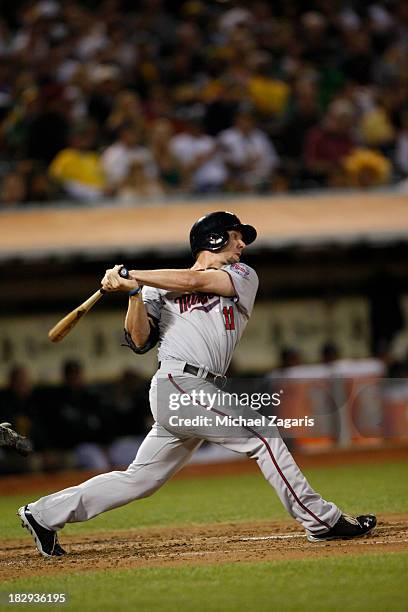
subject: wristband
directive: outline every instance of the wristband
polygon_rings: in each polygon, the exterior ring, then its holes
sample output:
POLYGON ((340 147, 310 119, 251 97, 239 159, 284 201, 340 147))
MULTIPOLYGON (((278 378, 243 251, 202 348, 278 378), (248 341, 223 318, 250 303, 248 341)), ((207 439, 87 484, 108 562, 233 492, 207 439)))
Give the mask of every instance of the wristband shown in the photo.
POLYGON ((138 295, 141 291, 142 290, 140 286, 137 287, 133 289, 134 290, 129 291, 128 296, 131 297, 138 295))

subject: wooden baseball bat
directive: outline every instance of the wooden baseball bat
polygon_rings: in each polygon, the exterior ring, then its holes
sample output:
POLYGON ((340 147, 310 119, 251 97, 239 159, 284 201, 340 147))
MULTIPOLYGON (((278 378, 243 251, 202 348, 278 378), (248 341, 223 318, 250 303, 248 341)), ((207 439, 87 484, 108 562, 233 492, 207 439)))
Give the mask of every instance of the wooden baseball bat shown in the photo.
MULTIPOLYGON (((56 323, 56 325, 48 332, 48 338, 55 343, 61 341, 73 328, 79 321, 99 300, 106 292, 104 289, 99 289, 81 304, 56 323)), ((124 278, 128 278, 128 271, 126 268, 122 267, 118 273, 124 278)))

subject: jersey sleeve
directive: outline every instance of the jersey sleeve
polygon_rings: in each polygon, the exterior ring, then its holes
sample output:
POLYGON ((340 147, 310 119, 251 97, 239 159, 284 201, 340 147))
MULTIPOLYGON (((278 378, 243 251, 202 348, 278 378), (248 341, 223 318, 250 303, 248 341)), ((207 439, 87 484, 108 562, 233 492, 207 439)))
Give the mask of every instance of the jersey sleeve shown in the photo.
POLYGON ((142 297, 147 313, 151 316, 160 321, 161 314, 161 310, 162 302, 161 294, 159 289, 148 286, 144 286, 142 290, 142 297))
POLYGON ((221 268, 229 275, 235 290, 235 296, 238 308, 246 315, 249 317, 252 312, 257 291, 258 290, 259 280, 255 270, 243 263, 235 263, 221 268))

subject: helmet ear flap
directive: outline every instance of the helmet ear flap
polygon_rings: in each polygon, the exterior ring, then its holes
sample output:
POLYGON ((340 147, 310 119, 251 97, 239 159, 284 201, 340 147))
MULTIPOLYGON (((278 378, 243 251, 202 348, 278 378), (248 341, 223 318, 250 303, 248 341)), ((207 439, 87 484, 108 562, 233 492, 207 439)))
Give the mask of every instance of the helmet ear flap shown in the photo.
POLYGON ((197 254, 197 253, 203 250, 207 250, 212 252, 216 252, 223 248, 228 242, 229 238, 229 234, 227 230, 222 231, 213 231, 207 234, 201 236, 198 240, 194 241, 192 248, 194 258, 197 254))

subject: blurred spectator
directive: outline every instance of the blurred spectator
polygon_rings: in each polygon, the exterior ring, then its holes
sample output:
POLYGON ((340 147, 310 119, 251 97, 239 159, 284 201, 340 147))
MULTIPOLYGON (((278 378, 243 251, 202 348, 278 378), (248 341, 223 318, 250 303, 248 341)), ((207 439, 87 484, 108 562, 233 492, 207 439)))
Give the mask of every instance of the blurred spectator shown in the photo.
POLYGON ((222 157, 218 151, 215 139, 205 134, 203 130, 201 109, 191 108, 184 114, 185 126, 182 132, 172 137, 170 144, 170 152, 178 162, 182 175, 182 184, 185 189, 197 194, 210 193, 222 189, 228 175, 222 157))
POLYGON ((397 168, 401 172, 406 176, 408 176, 408 110, 404 111, 406 112, 401 113, 401 126, 402 128, 397 139, 395 157, 397 168))
POLYGON ((94 149, 96 132, 95 127, 91 122, 76 124, 73 128, 71 138, 71 146, 59 152, 52 162, 49 168, 50 175, 62 188, 66 195, 76 200, 81 199, 91 201, 102 198, 106 193, 107 184, 100 155, 94 149))
POLYGON ((300 23, 300 31, 302 38, 303 47, 302 58, 309 63, 314 64, 325 63, 333 50, 332 42, 329 31, 328 25, 328 21, 325 15, 317 11, 307 11, 301 16, 300 23))
MULTIPOLYGON (((12 100, 12 94, 10 85, 11 79, 9 76, 8 71, 2 58, 0 53, 0 136, 2 136, 2 122, 9 112, 12 100)), ((0 151, 4 148, 6 143, 0 141, 0 151)))
POLYGON ((0 202, 3 206, 7 206, 22 203, 26 201, 27 194, 27 190, 24 176, 16 170, 14 170, 5 174, 1 180, 0 191, 0 202))
POLYGON ((374 355, 378 354, 379 347, 391 345, 404 326, 404 313, 397 281, 393 275, 385 266, 381 266, 374 271, 367 289, 367 297, 369 298, 370 316, 370 332, 371 350, 374 355))
POLYGON ((143 160, 135 160, 131 162, 126 176, 120 184, 117 193, 118 199, 123 202, 130 203, 135 200, 144 198, 151 199, 163 197, 165 193, 158 180, 150 174, 143 160))
POLYGON ((321 349, 321 354, 320 363, 326 364, 330 364, 336 361, 340 358, 340 352, 338 346, 333 342, 329 341, 324 344, 321 349))
POLYGON ((63 380, 62 385, 56 388, 52 396, 54 408, 48 417, 51 421, 52 431, 52 437, 49 442, 55 450, 74 448, 77 466, 92 469, 99 469, 103 470, 109 467, 109 462, 101 445, 110 441, 110 416, 103 408, 100 398, 85 382, 84 370, 80 362, 73 360, 67 360, 63 365, 63 380))
POLYGON ((388 115, 385 108, 379 105, 373 105, 373 107, 367 110, 363 115, 360 121, 360 136, 363 143, 371 147, 379 148, 383 151, 392 150, 395 136, 394 128, 388 115))
POLYGON ((148 431, 150 425, 148 421, 151 417, 149 399, 148 397, 150 381, 142 377, 134 370, 130 368, 125 368, 121 374, 112 384, 107 392, 109 396, 109 402, 113 407, 113 413, 112 426, 110 432, 113 438, 123 436, 128 434, 133 435, 142 435, 148 431))
POLYGON ((118 93, 120 89, 120 71, 117 66, 110 64, 101 64, 93 69, 91 73, 91 77, 93 84, 88 104, 88 108, 89 116, 96 121, 101 128, 112 113, 115 97, 118 93))
POLYGON ((273 115, 279 116, 283 115, 287 105, 290 91, 289 85, 282 80, 273 77, 272 58, 267 53, 258 51, 252 54, 251 61, 251 65, 253 69, 253 74, 250 78, 248 84, 248 89, 249 97, 257 112, 266 117, 273 115))
POLYGON ((67 111, 68 101, 64 96, 64 89, 60 86, 55 84, 46 86, 41 93, 37 110, 35 114, 29 120, 27 124, 27 143, 26 154, 28 158, 43 162, 48 165, 59 151, 67 146, 69 127, 69 123, 66 116, 67 111))
POLYGON ((183 105, 194 101, 197 87, 197 74, 201 67, 200 31, 193 23, 182 23, 179 27, 176 33, 177 39, 177 43, 172 52, 165 62, 165 70, 162 75, 165 86, 169 88, 173 91, 174 99, 183 105))
POLYGON ((280 152, 291 177, 293 186, 299 186, 304 177, 303 160, 302 161, 304 141, 306 133, 314 126, 318 123, 321 112, 317 80, 309 77, 299 79, 294 86, 293 98, 290 103, 287 113, 280 130, 280 152))
POLYGON ((28 135, 28 126, 32 120, 40 110, 39 101, 39 93, 38 88, 34 82, 34 77, 27 72, 21 72, 15 83, 15 102, 6 115, 0 127, 0 135, 4 138, 4 142, 9 152, 13 154, 14 158, 20 159, 26 156, 26 151, 28 135))
POLYGON ((220 132, 231 127, 233 123, 238 107, 241 95, 239 86, 231 79, 225 78, 219 80, 217 84, 216 91, 210 94, 210 98, 206 103, 206 109, 204 119, 204 124, 206 133, 212 136, 216 136, 220 132))
POLYGON ((408 379, 408 353, 407 353, 398 359, 389 359, 388 363, 386 362, 388 366, 388 372, 387 374, 389 378, 393 378, 408 379))
POLYGON ((144 101, 143 107, 144 117, 147 122, 153 122, 157 119, 164 117, 170 117, 174 114, 172 90, 161 83, 155 83, 150 90, 148 99, 144 101))
POLYGON ((29 436, 33 436, 33 427, 36 411, 36 403, 32 385, 27 368, 20 365, 16 365, 10 369, 6 386, 0 394, 0 422, 9 422, 22 435, 29 436))
POLYGON ((38 456, 38 452, 41 448, 42 440, 42 433, 38 417, 38 407, 36 394, 33 389, 28 371, 23 365, 16 365, 11 368, 9 372, 5 388, 0 391, 0 422, 8 422, 22 435, 28 436, 32 440, 36 453, 30 458, 22 457, 12 452, 5 452, 0 448, 0 473, 16 473, 25 472, 30 468, 38 456))
POLYGON ((156 164, 158 168, 159 176, 165 190, 172 192, 180 186, 182 179, 181 167, 176 157, 171 150, 171 140, 174 134, 173 126, 169 120, 162 118, 156 120, 149 131, 150 137, 150 147, 156 164))
POLYGON ((34 163, 30 164, 29 171, 27 175, 27 192, 28 190, 27 200, 31 202, 40 203, 50 202, 51 201, 57 199, 58 193, 57 188, 48 175, 47 168, 39 164, 34 163))
POLYGON ((111 134, 117 132, 123 125, 127 124, 137 126, 140 128, 143 121, 143 113, 139 98, 136 93, 128 90, 121 90, 114 99, 114 104, 111 112, 107 119, 106 126, 111 134))
POLYGON ((346 100, 338 99, 331 103, 321 123, 308 131, 305 138, 304 149, 305 165, 311 179, 318 185, 335 185, 338 177, 341 172, 341 165, 344 159, 355 147, 352 131, 355 114, 352 104, 346 100))
POLYGON ((368 28, 360 28, 358 29, 349 29, 344 32, 343 41, 343 51, 344 57, 341 68, 346 77, 356 84, 363 85, 367 85, 373 80, 373 68, 375 57, 372 47, 372 42, 368 28))
POLYGON ((293 346, 283 346, 280 352, 280 356, 279 369, 282 370, 300 365, 301 365, 303 361, 300 351, 297 347, 293 346))
POLYGON ((130 369, 126 369, 107 392, 109 396, 109 400, 113 408, 111 434, 113 441, 109 448, 109 455, 112 464, 116 466, 127 466, 132 462, 141 443, 151 424, 151 415, 148 397, 149 382, 142 378, 134 371, 130 369))
POLYGON ((282 376, 285 376, 286 370, 300 365, 304 362, 299 348, 294 346, 285 345, 281 347, 279 355, 279 361, 276 367, 271 370, 266 376, 266 380, 273 381, 278 379, 282 376))
POLYGON ((265 133, 256 126, 253 116, 250 112, 241 112, 237 114, 233 127, 222 132, 219 136, 219 145, 229 172, 229 183, 232 189, 237 191, 262 190, 268 189, 272 181, 274 171, 280 162, 274 147, 265 133))
POLYGON ((142 146, 140 132, 139 128, 134 124, 125 124, 119 127, 117 140, 105 150, 102 156, 102 162, 105 175, 109 186, 114 191, 122 185, 124 180, 129 178, 131 167, 141 167, 143 171, 142 174, 153 181, 157 175, 157 169, 151 153, 148 148, 142 146))
POLYGON ((238 5, 234 7, 228 8, 221 16, 218 23, 220 30, 226 32, 224 33, 229 33, 239 26, 244 25, 249 25, 252 21, 253 17, 251 13, 248 9, 238 5))
POLYGON ((369 187, 373 187, 386 184, 389 182, 391 174, 391 165, 388 159, 383 155, 378 152, 372 151, 368 149, 363 149, 357 148, 351 154, 344 158, 343 163, 346 174, 346 184, 355 187, 365 188, 369 187))

